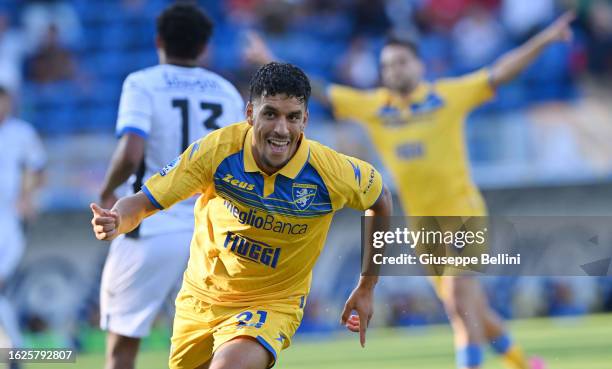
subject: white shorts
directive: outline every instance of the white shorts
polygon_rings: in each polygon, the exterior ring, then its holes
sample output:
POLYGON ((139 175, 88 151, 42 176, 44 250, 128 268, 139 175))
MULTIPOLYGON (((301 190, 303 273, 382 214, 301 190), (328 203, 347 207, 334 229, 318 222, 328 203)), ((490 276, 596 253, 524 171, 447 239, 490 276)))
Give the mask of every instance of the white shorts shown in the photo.
POLYGON ((102 329, 124 336, 136 338, 141 338, 148 335, 153 322, 165 301, 170 297, 174 303, 189 256, 189 248, 192 235, 192 231, 171 233, 145 237, 134 239, 121 236, 112 242, 103 271, 100 292, 100 325, 102 329))

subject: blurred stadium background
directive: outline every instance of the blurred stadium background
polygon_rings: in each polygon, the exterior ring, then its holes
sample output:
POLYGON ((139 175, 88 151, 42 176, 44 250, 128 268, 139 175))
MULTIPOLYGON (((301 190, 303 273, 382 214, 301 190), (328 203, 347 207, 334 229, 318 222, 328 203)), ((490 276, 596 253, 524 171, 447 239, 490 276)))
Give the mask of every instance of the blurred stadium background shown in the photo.
MULTIPOLYGON (((238 0, 216 1, 198 1, 217 23, 205 65, 233 81, 243 92, 253 70, 240 56, 247 29, 259 30, 277 55, 304 68, 311 75, 364 88, 378 85, 377 56, 389 28, 409 33, 419 40, 429 78, 457 75, 477 69, 528 38, 566 8, 575 8, 579 18, 574 22, 575 41, 550 47, 518 80, 498 90, 498 99, 471 115, 467 131, 473 175, 484 192, 492 214, 536 215, 610 215, 612 204, 612 1, 606 0, 238 0)), ((1 0, 0 5, 0 83, 12 89, 18 105, 16 115, 32 123, 41 134, 49 156, 46 183, 38 198, 40 215, 27 225, 28 249, 8 292, 19 311, 20 323, 30 347, 76 347, 84 354, 82 367, 101 366, 104 338, 97 328, 99 279, 107 248, 91 236, 88 203, 95 199, 115 143, 114 126, 122 81, 129 72, 157 63, 153 41, 155 16, 170 1, 154 0, 1 0)), ((347 210, 337 216, 326 250, 316 268, 312 292, 297 339, 315 337, 328 343, 295 345, 280 367, 342 367, 360 360, 360 365, 394 367, 452 368, 451 336, 448 327, 430 327, 446 321, 441 307, 425 278, 383 278, 377 291, 376 327, 419 326, 411 331, 381 329, 371 336, 367 353, 357 353, 357 340, 339 332, 338 314, 359 273, 359 214, 347 210), (386 355, 397 361, 373 361, 386 355)), ((516 334, 530 351, 541 349, 557 368, 612 368, 612 328, 612 317, 587 315, 612 311, 612 278, 486 278, 485 282, 493 305, 507 318, 540 318, 516 323, 516 334), (559 323, 554 317, 586 317, 559 323), (572 362, 572 354, 595 360, 572 362)), ((355 125, 333 125, 329 113, 313 102, 307 135, 341 151, 379 163, 365 134, 355 125)), ((155 333, 144 344, 143 368, 164 367, 168 346, 168 318, 161 318, 155 333)))

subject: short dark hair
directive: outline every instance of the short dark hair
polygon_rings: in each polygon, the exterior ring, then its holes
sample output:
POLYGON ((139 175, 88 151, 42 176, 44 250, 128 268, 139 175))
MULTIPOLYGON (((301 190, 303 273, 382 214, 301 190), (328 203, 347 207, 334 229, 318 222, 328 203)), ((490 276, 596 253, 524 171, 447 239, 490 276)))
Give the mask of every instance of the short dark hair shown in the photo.
POLYGON ((289 63, 285 63, 271 62, 260 67, 253 76, 250 82, 250 92, 249 101, 264 95, 269 96, 280 94, 285 94, 290 97, 294 97, 307 106, 311 91, 311 87, 309 79, 301 69, 289 63))
POLYGON ((403 47, 407 49, 413 53, 417 58, 420 58, 420 54, 419 49, 417 43, 413 40, 407 37, 403 37, 395 34, 391 34, 387 36, 385 41, 384 46, 398 46, 403 47))
POLYGON ((196 59, 206 46, 212 34, 214 25, 211 19, 196 5, 189 2, 179 2, 168 7, 157 17, 157 32, 164 44, 164 48, 167 55, 173 57, 187 59, 196 59))
POLYGON ((9 90, 5 87, 1 85, 0 86, 0 97, 3 96, 10 96, 10 94, 9 90))

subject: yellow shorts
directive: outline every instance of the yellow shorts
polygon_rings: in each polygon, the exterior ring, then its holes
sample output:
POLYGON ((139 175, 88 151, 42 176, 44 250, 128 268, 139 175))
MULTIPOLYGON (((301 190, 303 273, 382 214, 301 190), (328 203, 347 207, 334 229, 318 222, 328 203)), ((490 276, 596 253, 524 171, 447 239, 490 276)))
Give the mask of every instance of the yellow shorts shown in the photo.
POLYGON ((176 309, 169 361, 169 368, 176 369, 196 368, 210 360, 214 352, 224 343, 241 336, 248 336, 256 340, 269 351, 273 358, 270 363, 270 368, 276 363, 279 351, 290 346, 291 339, 301 322, 303 315, 304 297, 283 303, 274 303, 258 305, 247 307, 234 307, 220 306, 207 303, 191 295, 189 291, 181 290, 176 301, 176 309))

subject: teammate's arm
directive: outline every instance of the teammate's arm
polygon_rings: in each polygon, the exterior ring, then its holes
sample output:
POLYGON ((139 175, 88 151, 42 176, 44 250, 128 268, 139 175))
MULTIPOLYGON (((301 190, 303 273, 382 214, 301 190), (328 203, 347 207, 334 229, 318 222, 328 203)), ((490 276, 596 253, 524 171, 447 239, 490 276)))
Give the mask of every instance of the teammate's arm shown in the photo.
MULTIPOLYGON (((274 61, 278 61, 278 58, 274 55, 261 36, 255 32, 252 31, 247 33, 247 43, 244 52, 245 59, 257 66, 261 66, 274 61)), ((325 106, 329 108, 332 104, 327 92, 327 82, 321 79, 309 77, 311 86, 311 97, 315 99, 325 106)))
MULTIPOLYGON (((319 78, 314 77, 309 77, 311 86, 311 96, 328 109, 331 109, 335 118, 334 122, 350 119, 357 123, 365 123, 361 118, 368 113, 364 108, 368 106, 369 98, 367 93, 361 90, 341 85, 335 84, 319 78)), ((254 32, 247 33, 247 42, 243 53, 246 60, 255 65, 260 66, 279 59, 273 54, 260 35, 254 32)))
POLYGON ((509 82, 513 79, 528 66, 531 62, 535 60, 546 47, 552 43, 559 41, 570 41, 572 37, 572 33, 569 25, 574 20, 575 16, 573 12, 567 11, 553 23, 545 29, 530 39, 523 45, 501 56, 491 67, 491 73, 490 82, 493 87, 509 82))
MULTIPOLYGON (((346 302, 341 317, 341 323, 354 332, 359 332, 361 345, 365 348, 366 334, 366 330, 373 315, 373 296, 374 288, 378 280, 376 273, 367 273, 372 275, 362 275, 357 285, 346 302), (351 315, 352 310, 358 313, 355 315, 351 315)), ((375 231, 379 230, 386 231, 388 228, 388 219, 392 214, 392 197, 387 187, 383 186, 381 194, 376 202, 367 210, 365 214, 368 218, 365 225, 373 228, 364 234, 371 234, 375 231)), ((364 247, 364 260, 371 260, 373 249, 369 247, 364 247)))
POLYGON ((120 185, 127 181, 130 176, 137 171, 144 157, 145 143, 145 139, 140 135, 128 132, 123 135, 119 141, 111 160, 110 166, 104 179, 100 195, 102 208, 109 208, 113 206, 117 200, 117 198, 114 192, 120 185))

